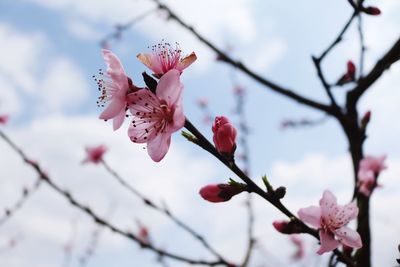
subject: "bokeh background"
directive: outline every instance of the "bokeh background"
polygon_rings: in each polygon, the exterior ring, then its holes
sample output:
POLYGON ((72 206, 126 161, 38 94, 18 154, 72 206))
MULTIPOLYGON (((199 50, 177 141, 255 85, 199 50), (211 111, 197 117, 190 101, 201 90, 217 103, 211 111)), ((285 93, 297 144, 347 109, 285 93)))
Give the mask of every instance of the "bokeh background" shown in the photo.
MULTIPOLYGON (((104 37, 115 31, 115 25, 126 23, 156 6, 149 0, 98 1, 94 0, 1 0, 0 5, 0 114, 10 114, 10 122, 2 128, 35 159, 39 161, 55 181, 72 192, 78 199, 122 228, 136 232, 138 228, 137 220, 148 227, 153 243, 177 253, 196 257, 212 258, 198 243, 168 220, 145 207, 117 184, 101 166, 80 164, 85 156, 84 147, 104 144, 110 149, 104 158, 133 185, 159 203, 165 202, 175 214, 205 236, 225 256, 235 262, 242 260, 246 243, 246 223, 245 194, 236 197, 229 202, 215 205, 204 201, 198 194, 199 187, 212 182, 224 182, 234 175, 205 152, 175 134, 169 153, 161 163, 152 162, 143 146, 131 143, 126 133, 127 124, 114 133, 110 123, 97 120, 101 110, 96 105, 98 90, 91 76, 104 66, 99 44, 104 37)), ((189 33, 174 22, 166 22, 164 13, 154 11, 108 44, 121 59, 127 72, 138 85, 144 85, 140 75, 145 68, 135 57, 163 39, 172 43, 176 41, 186 53, 196 52, 198 59, 181 77, 185 85, 184 106, 186 115, 210 138, 211 130, 196 102, 200 98, 208 98, 210 111, 215 115, 224 114, 237 123, 238 119, 234 112, 234 103, 232 75, 246 91, 245 113, 250 130, 249 141, 252 177, 259 182, 262 175, 267 174, 273 186, 286 185, 288 193, 283 202, 295 212, 302 207, 317 204, 324 190, 329 189, 337 195, 339 203, 346 203, 352 196, 352 173, 346 140, 337 123, 329 119, 319 126, 282 130, 280 126, 284 119, 321 119, 323 114, 299 105, 268 90, 215 59, 215 55, 189 33)), ((346 1, 309 1, 211 0, 195 1, 169 0, 167 4, 198 31, 234 56, 241 59, 253 70, 304 95, 327 102, 311 60, 311 55, 318 55, 333 39, 353 12, 346 1)), ((141 250, 139 246, 106 230, 100 230, 86 215, 70 206, 62 197, 43 184, 25 206, 0 228, 0 265, 10 267, 28 267, 81 266, 79 261, 89 244, 94 231, 101 231, 94 255, 86 266, 157 266, 157 257, 151 252, 141 250), (72 243, 71 258, 67 259, 65 247, 72 243), (10 249, 10 240, 16 243, 10 249)), ((374 192, 372 201, 373 259, 375 266, 394 266, 400 241, 399 212, 400 147, 399 136, 400 64, 395 64, 366 93, 359 106, 360 112, 373 111, 364 152, 368 155, 388 154, 388 169, 379 176, 382 186, 374 192)), ((290 258, 295 250, 288 238, 274 231, 271 222, 285 217, 261 199, 254 198, 256 219, 255 230, 259 245, 250 266, 322 266, 328 258, 314 256, 318 245, 314 239, 304 235, 307 256, 302 262, 293 262, 290 258)), ((381 16, 364 16, 365 37, 367 48, 365 69, 369 70, 399 36, 400 4, 398 0, 367 1, 383 10, 381 16)), ((36 175, 4 142, 0 142, 0 210, 18 200, 22 187, 35 183, 36 175)), ((329 80, 334 83, 344 71, 348 59, 358 63, 360 53, 356 26, 352 27, 341 44, 326 60, 323 66, 329 80)), ((342 104, 347 86, 333 91, 342 104)), ((170 260, 170 266, 187 266, 170 260)))

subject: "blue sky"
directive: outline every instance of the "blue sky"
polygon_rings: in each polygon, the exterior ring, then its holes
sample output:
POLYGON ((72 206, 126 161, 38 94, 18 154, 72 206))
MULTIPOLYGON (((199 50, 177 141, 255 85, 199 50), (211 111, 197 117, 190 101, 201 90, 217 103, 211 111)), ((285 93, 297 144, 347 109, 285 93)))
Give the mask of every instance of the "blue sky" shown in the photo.
MULTIPOLYGON (((98 41, 114 30, 114 26, 153 8, 151 1, 40 0, 6 1, 0 2, 0 113, 10 113, 12 119, 6 129, 32 156, 38 158, 60 183, 105 214, 111 202, 116 203, 115 223, 124 227, 135 227, 132 217, 144 219, 154 233, 156 242, 179 252, 197 256, 198 246, 169 222, 144 209, 127 195, 123 195, 101 168, 80 165, 84 146, 105 143, 110 149, 107 159, 134 184, 159 200, 164 199, 182 217, 207 235, 225 253, 235 251, 239 261, 245 237, 243 195, 223 205, 206 204, 197 194, 199 187, 210 182, 222 182, 233 175, 205 153, 176 134, 170 152, 161 164, 153 164, 143 148, 130 142, 126 134, 127 125, 114 134, 110 124, 97 120, 100 109, 96 107, 97 88, 91 77, 100 68, 105 68, 98 41), (235 228, 244 229, 241 234, 232 237, 231 232, 235 228)), ((220 47, 234 46, 233 56, 242 59, 251 69, 283 85, 323 102, 327 101, 312 64, 311 55, 318 54, 332 41, 351 13, 347 1, 297 1, 293 3, 270 1, 180 1, 167 1, 177 13, 220 47)), ((337 123, 330 119, 319 127, 282 131, 278 128, 283 119, 320 118, 324 115, 277 95, 239 73, 240 84, 247 89, 246 115, 251 129, 250 144, 252 173, 257 181, 265 172, 275 185, 288 185, 287 205, 294 211, 301 207, 316 204, 325 188, 335 192, 342 203, 350 197, 352 177, 345 139, 337 123)), ((199 97, 208 97, 213 114, 226 114, 237 124, 237 119, 232 112, 234 101, 229 67, 215 60, 215 55, 178 25, 162 20, 163 14, 153 13, 123 34, 122 39, 111 44, 111 49, 119 55, 127 72, 137 84, 142 85, 140 74, 147 69, 135 59, 137 54, 163 39, 179 42, 185 53, 196 52, 198 59, 182 76, 185 87, 184 107, 186 115, 210 138, 210 126, 202 123, 202 115, 195 103, 199 97)), ((78 218, 79 230, 73 266, 78 266, 76 260, 94 226, 85 216, 69 207, 64 201, 46 188, 42 188, 29 204, 0 231, 0 241, 20 233, 24 238, 15 251, 0 255, 9 266, 58 266, 63 258, 61 247, 70 238, 71 220, 78 218), (40 249, 36 248, 37 241, 44 246, 40 249)), ((383 188, 376 192, 373 204, 376 210, 374 225, 379 229, 395 220, 394 213, 385 203, 397 201, 400 154, 398 110, 400 68, 396 64, 365 96, 359 106, 361 113, 371 108, 373 114, 365 153, 374 155, 389 154, 388 170, 381 176, 383 188)), ((378 17, 364 17, 367 50, 366 71, 386 51, 398 36, 400 4, 394 0, 367 2, 381 7, 382 15, 378 17)), ((154 266, 154 258, 151 253, 144 253, 135 246, 105 231, 97 252, 90 265, 103 267, 118 260, 121 267, 133 262, 141 266, 154 266)), ((34 176, 4 145, 0 143, 1 156, 1 203, 13 203, 15 192, 24 184, 32 184, 34 176)), ((256 200, 257 221, 256 230, 262 243, 271 254, 281 258, 291 253, 290 242, 272 230, 270 222, 284 218, 263 201, 256 200), (280 254, 276 251, 269 238, 286 249, 280 254)), ((358 63, 359 49, 357 33, 354 26, 345 37, 344 42, 323 63, 329 81, 335 81, 343 72, 348 58, 358 63)), ((394 227, 374 232, 375 240, 388 242, 394 248, 385 250, 374 246, 374 261, 379 266, 391 265, 400 230, 394 227)), ((314 260, 315 241, 308 239, 310 260, 314 260)), ((263 254, 258 251, 253 266, 263 266, 263 254)), ((342 101, 345 89, 337 89, 334 94, 342 101)))

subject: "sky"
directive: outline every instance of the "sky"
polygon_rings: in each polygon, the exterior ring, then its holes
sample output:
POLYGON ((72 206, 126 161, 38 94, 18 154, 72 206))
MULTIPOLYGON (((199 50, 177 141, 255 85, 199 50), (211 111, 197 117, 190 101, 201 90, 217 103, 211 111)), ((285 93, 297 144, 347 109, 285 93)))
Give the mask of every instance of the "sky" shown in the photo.
MULTIPOLYGON (((206 184, 226 182, 233 174, 204 151, 175 134, 169 152, 161 163, 152 162, 143 146, 131 143, 127 135, 127 122, 115 133, 110 123, 97 119, 102 110, 96 106, 98 91, 92 76, 105 66, 101 54, 100 40, 114 31, 115 25, 126 23, 138 16, 155 8, 151 0, 123 0, 109 1, 87 0, 1 0, 0 8, 0 114, 10 114, 10 122, 1 128, 33 158, 37 159, 53 179, 79 199, 123 229, 137 231, 137 220, 149 227, 152 241, 157 245, 183 255, 213 259, 196 241, 166 218, 148 209, 119 186, 101 166, 81 164, 86 146, 105 144, 108 148, 105 160, 133 185, 159 203, 165 202, 176 215, 206 237, 225 256, 235 262, 243 259, 246 237, 245 193, 226 203, 214 204, 203 201, 197 191, 206 184)), ((148 47, 161 41, 177 42, 187 54, 194 51, 199 59, 183 73, 185 114, 208 138, 212 138, 211 125, 203 122, 203 114, 195 102, 200 98, 208 98, 210 111, 215 115, 228 115, 236 125, 239 119, 234 112, 233 77, 246 89, 245 113, 250 130, 249 141, 252 178, 260 184, 261 176, 267 174, 273 185, 288 187, 284 203, 294 212, 303 207, 317 204, 325 189, 332 190, 342 205, 351 198, 353 180, 347 144, 339 125, 329 118, 317 127, 281 130, 280 123, 286 119, 321 119, 324 115, 274 93, 215 59, 215 54, 173 21, 165 21, 165 13, 153 12, 123 33, 120 39, 111 41, 110 47, 120 58, 126 71, 136 84, 142 86, 141 73, 147 69, 136 58, 136 54, 148 51, 148 47)), ((232 56, 241 60, 254 71, 301 94, 325 103, 328 101, 318 80, 311 59, 311 55, 319 55, 333 39, 352 13, 347 1, 280 1, 242 0, 198 1, 168 0, 170 7, 197 30, 223 49, 231 50, 232 56)), ((0 266, 17 267, 78 266, 93 233, 98 228, 93 221, 43 184, 22 209, 0 228, 0 266), (72 240, 73 245, 71 261, 67 264, 63 247, 72 240), (7 245, 10 239, 17 239, 16 246, 10 250, 7 245)), ((387 168, 379 177, 382 187, 373 192, 372 206, 373 261, 375 266, 394 266, 400 237, 400 228, 397 223, 400 168, 400 125, 398 120, 400 72, 400 64, 395 64, 371 88, 361 100, 358 107, 361 114, 368 110, 373 112, 364 149, 367 155, 388 155, 387 168)), ((259 245, 250 266, 319 266, 328 258, 315 256, 318 245, 314 239, 305 236, 307 258, 295 264, 289 257, 295 251, 288 238, 276 232, 270 223, 285 217, 268 204, 254 196, 256 220, 254 225, 259 245)), ((367 72, 398 38, 400 2, 395 0, 366 1, 381 8, 382 16, 364 16, 365 38, 367 48, 365 66, 367 72)), ((158 266, 156 255, 106 230, 102 230, 94 255, 86 266, 158 266)), ((22 187, 32 185, 37 177, 4 142, 0 142, 0 209, 7 207, 17 200, 22 187)), ((342 42, 324 62, 323 67, 329 81, 335 81, 344 72, 347 60, 359 61, 359 47, 357 29, 352 27, 342 42)), ((333 91, 339 102, 343 103, 346 89, 340 88, 333 91)), ((186 266, 170 260, 170 266, 186 266)))

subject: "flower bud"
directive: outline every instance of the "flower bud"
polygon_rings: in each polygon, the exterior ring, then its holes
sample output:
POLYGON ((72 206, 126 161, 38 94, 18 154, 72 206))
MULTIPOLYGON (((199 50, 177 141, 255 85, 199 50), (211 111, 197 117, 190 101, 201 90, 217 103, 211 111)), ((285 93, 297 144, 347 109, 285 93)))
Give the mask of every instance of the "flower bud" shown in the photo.
POLYGON ((285 234, 290 234, 301 233, 301 228, 299 224, 295 221, 293 220, 289 221, 283 220, 281 221, 274 221, 273 224, 274 228, 279 232, 285 234))
POLYGON ((282 186, 278 187, 275 191, 276 198, 277 197, 279 198, 277 199, 281 199, 285 196, 286 192, 286 188, 282 186))
POLYGON ((239 186, 227 184, 211 184, 201 188, 199 192, 203 199, 214 203, 223 202, 230 200, 233 196, 245 191, 245 186, 239 186))
POLYGON ((367 111, 364 115, 362 119, 361 120, 361 128, 364 129, 365 129, 369 122, 371 117, 371 111, 367 111))
POLYGON ((380 9, 376 7, 370 6, 363 9, 363 10, 366 14, 373 15, 380 15, 381 13, 380 9))
POLYGON ((212 127, 213 134, 213 141, 217 149, 220 153, 228 158, 232 158, 234 153, 236 149, 236 141, 237 131, 227 118, 224 116, 217 116, 212 127))
POLYGON ((8 120, 9 120, 9 116, 7 115, 0 115, 0 124, 5 124, 3 125, 7 124, 8 120))
POLYGON ((355 64, 350 60, 347 61, 347 66, 346 73, 342 75, 342 77, 338 80, 336 84, 340 86, 346 84, 355 80, 356 68, 355 64))
POLYGON ((107 150, 107 148, 103 145, 99 145, 101 146, 93 147, 87 147, 85 148, 87 156, 86 157, 83 161, 82 163, 87 163, 89 162, 97 164, 101 162, 103 160, 103 156, 107 150))

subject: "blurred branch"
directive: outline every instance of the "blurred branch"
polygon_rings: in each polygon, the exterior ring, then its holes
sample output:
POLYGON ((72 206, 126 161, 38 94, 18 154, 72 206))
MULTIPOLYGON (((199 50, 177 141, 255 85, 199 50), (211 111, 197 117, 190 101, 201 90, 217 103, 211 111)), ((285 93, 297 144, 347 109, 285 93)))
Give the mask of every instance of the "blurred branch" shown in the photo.
POLYGON ((170 19, 174 20, 183 27, 189 31, 200 41, 207 46, 216 53, 219 59, 224 62, 231 65, 247 75, 258 82, 269 88, 273 91, 279 94, 287 97, 304 105, 320 110, 324 112, 332 115, 334 111, 331 106, 326 105, 310 99, 300 95, 291 90, 281 86, 267 79, 262 77, 251 70, 241 62, 235 60, 218 48, 212 43, 207 39, 201 35, 191 26, 186 23, 167 6, 158 0, 151 0, 157 4, 160 10, 165 10, 168 14, 170 19))
POLYGON ((101 162, 105 168, 119 183, 122 186, 131 193, 143 201, 145 205, 157 211, 158 212, 163 214, 171 220, 178 226, 187 232, 191 235, 197 240, 210 252, 219 259, 219 261, 227 265, 230 263, 223 258, 221 254, 220 254, 208 243, 204 237, 197 232, 174 215, 171 212, 167 207, 161 207, 156 204, 150 200, 136 189, 133 187, 124 179, 113 169, 108 165, 104 159, 101 162))
POLYGON ((13 206, 5 209, 5 214, 0 219, 0 226, 1 226, 9 219, 20 209, 24 206, 24 205, 29 199, 38 189, 41 183, 41 179, 39 177, 35 182, 30 188, 24 187, 22 190, 22 194, 19 200, 17 200, 13 206))
POLYGON ((62 196, 69 201, 71 205, 77 208, 89 216, 98 224, 107 228, 114 233, 118 234, 139 244, 142 248, 147 249, 155 253, 164 257, 187 263, 193 265, 218 266, 230 266, 220 260, 215 261, 199 260, 187 257, 172 253, 162 249, 156 247, 149 243, 145 243, 137 236, 129 232, 123 230, 117 227, 95 213, 92 209, 85 205, 79 202, 67 191, 59 187, 41 168, 39 164, 29 159, 25 154, 4 132, 0 130, 0 136, 13 150, 19 154, 22 159, 36 171, 42 181, 48 184, 50 188, 51 188, 62 196))

